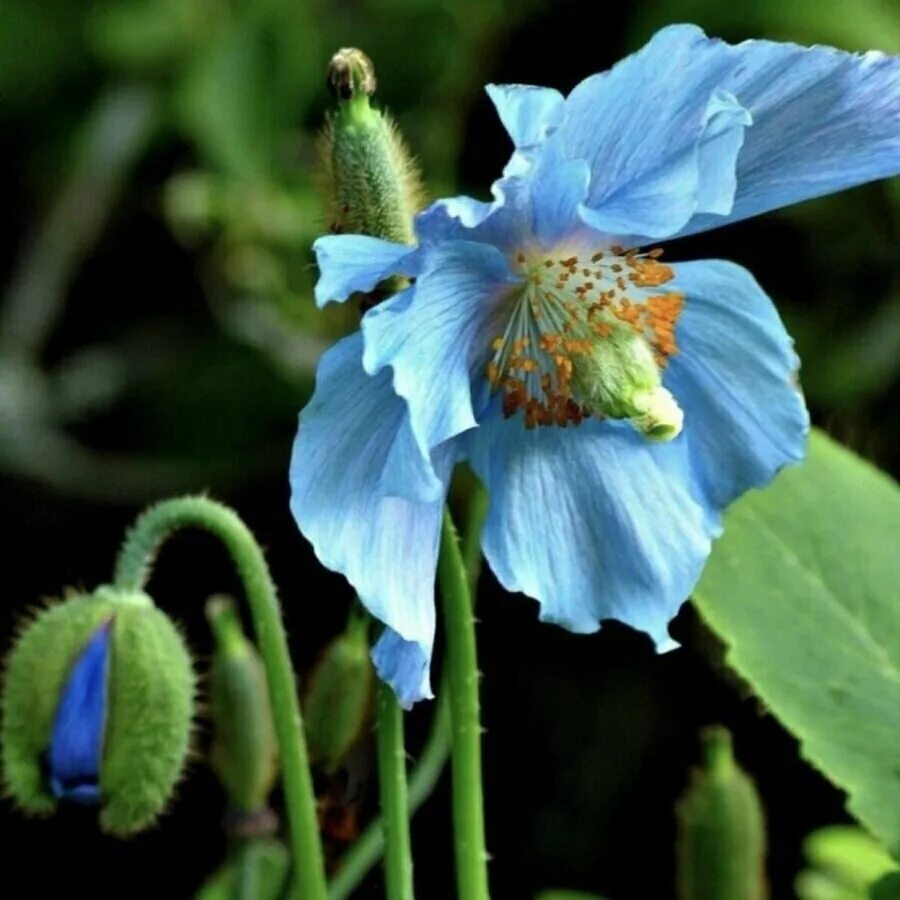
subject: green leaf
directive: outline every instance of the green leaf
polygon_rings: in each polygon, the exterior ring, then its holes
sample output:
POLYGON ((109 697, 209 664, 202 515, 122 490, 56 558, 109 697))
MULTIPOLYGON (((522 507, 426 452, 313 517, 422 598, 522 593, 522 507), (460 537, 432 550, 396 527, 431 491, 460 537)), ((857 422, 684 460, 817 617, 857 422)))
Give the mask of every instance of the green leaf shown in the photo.
POLYGON ((734 505, 726 516, 725 533, 718 543, 693 598, 703 617, 729 646, 728 661, 751 685, 785 727, 799 739, 804 756, 848 795, 848 809, 896 855, 900 849, 900 530, 900 491, 892 480, 819 432, 812 435, 807 461, 782 473, 768 490, 751 492, 734 505))

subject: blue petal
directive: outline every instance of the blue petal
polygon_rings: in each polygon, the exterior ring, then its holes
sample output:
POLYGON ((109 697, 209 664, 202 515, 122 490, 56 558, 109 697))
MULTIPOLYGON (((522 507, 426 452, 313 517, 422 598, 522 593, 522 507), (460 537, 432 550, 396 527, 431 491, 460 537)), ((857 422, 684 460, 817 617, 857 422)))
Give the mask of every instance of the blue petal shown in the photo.
POLYGON ((826 47, 809 47, 764 41, 748 41, 730 49, 736 63, 721 84, 751 113, 753 122, 737 160, 737 189, 732 210, 726 217, 699 214, 682 232, 694 233, 797 202, 900 173, 900 57, 880 53, 852 54, 826 47))
MULTIPOLYGON (((406 641, 416 644, 423 658, 430 660, 435 629, 434 582, 443 503, 453 461, 451 446, 434 453, 432 462, 424 460, 411 436, 406 403, 393 393, 389 371, 368 377, 361 367, 362 339, 357 333, 335 345, 321 360, 314 397, 303 411, 291 461, 291 509, 301 531, 312 544, 321 563, 346 576, 369 611, 406 641), (421 495, 427 487, 428 503, 389 494, 404 482, 410 496, 421 495), (392 488, 386 487, 386 478, 392 479, 392 488)), ((427 681, 402 664, 392 670, 382 658, 381 669, 404 702, 428 695, 427 681)))
POLYGON ((100 803, 100 771, 106 716, 109 643, 111 624, 108 620, 96 631, 76 661, 65 687, 55 716, 48 756, 50 786, 55 796, 87 804, 100 803))
POLYGON ((488 84, 486 90, 497 110, 500 119, 513 141, 516 151, 505 170, 505 174, 517 174, 528 169, 530 159, 529 148, 539 144, 562 120, 564 98, 557 90, 547 88, 523 85, 504 85, 488 84))
POLYGON ((453 241, 441 244, 427 254, 423 272, 412 287, 368 311, 362 323, 365 344, 364 369, 372 375, 389 366, 393 368, 393 389, 408 402, 411 428, 424 456, 448 439, 477 425, 470 384, 476 373, 481 383, 492 336, 488 323, 516 280, 510 273, 505 257, 493 246, 471 242, 453 241))
POLYGON ((490 213, 496 209, 496 200, 492 202, 476 200, 465 196, 459 196, 436 201, 418 215, 415 220, 415 230, 420 241, 435 243, 447 240, 465 240, 470 237, 469 232, 481 224, 490 213))
POLYGON ((376 671, 382 680, 393 686, 399 702, 404 709, 409 709, 417 701, 433 697, 430 682, 430 654, 426 653, 418 642, 405 640, 392 629, 386 628, 373 649, 372 656, 376 671))
POLYGON ((767 484, 782 466, 804 458, 809 421, 803 398, 795 382, 798 359, 774 305, 747 270, 725 261, 701 261, 674 265, 676 277, 667 287, 685 293, 685 306, 675 331, 680 352, 672 357, 664 379, 685 413, 684 438, 688 441, 694 467, 712 505, 724 507, 747 489, 767 484))
POLYGON ((493 202, 486 202, 460 197, 437 201, 416 218, 416 234, 423 244, 435 244, 447 241, 477 241, 491 244, 507 253, 516 252, 533 243, 532 178, 516 176, 499 179, 492 186, 493 202))
POLYGON ((316 304, 321 307, 332 301, 342 301, 355 292, 372 290, 378 283, 393 274, 415 274, 415 248, 364 235, 349 234, 345 235, 330 235, 317 239, 313 245, 321 275, 315 287, 316 304))
POLYGON ((580 225, 579 210, 587 195, 591 176, 587 163, 582 159, 568 160, 563 156, 560 142, 551 141, 543 147, 535 162, 533 173, 532 203, 534 231, 541 244, 548 249, 559 243, 571 238, 580 225))
POLYGON ((501 583, 510 591, 520 591, 540 601, 542 618, 577 632, 595 631, 602 619, 617 619, 650 634, 660 647, 669 647, 666 625, 690 593, 700 573, 718 529, 718 514, 703 505, 693 479, 686 444, 681 438, 667 444, 648 443, 627 424, 588 420, 577 428, 544 427, 526 431, 519 416, 505 420, 493 414, 466 438, 471 465, 490 491, 490 505, 482 540, 485 555, 501 583))
POLYGON ((730 210, 735 159, 750 118, 746 110, 719 86, 733 65, 728 44, 707 39, 701 30, 693 26, 675 26, 661 30, 644 48, 606 72, 590 77, 577 86, 566 100, 564 121, 550 140, 562 142, 567 158, 586 160, 592 174, 590 190, 582 211, 586 222, 599 231, 622 236, 632 234, 655 238, 669 236, 700 210, 730 210))

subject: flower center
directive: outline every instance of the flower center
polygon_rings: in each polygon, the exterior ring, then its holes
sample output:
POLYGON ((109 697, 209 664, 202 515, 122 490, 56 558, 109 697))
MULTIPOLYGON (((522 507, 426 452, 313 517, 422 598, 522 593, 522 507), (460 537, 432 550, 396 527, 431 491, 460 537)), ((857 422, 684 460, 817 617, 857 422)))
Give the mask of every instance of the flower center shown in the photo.
POLYGON ((674 330, 685 300, 681 293, 657 290, 675 276, 671 267, 659 261, 661 249, 643 253, 614 246, 585 258, 574 255, 563 258, 530 258, 521 252, 516 260, 526 282, 517 294, 503 333, 494 338, 486 375, 493 389, 503 393, 503 412, 508 418, 522 410, 526 427, 579 424, 588 416, 630 419, 648 438, 674 438, 681 426, 680 411, 671 395, 661 387, 661 372, 670 356, 678 352, 674 330))

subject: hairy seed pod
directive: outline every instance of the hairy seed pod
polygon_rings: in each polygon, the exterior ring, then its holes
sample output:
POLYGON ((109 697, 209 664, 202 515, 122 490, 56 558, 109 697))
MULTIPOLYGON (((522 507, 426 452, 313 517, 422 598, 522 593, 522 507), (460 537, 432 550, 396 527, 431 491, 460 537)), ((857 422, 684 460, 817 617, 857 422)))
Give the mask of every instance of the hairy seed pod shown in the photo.
POLYGON ((345 48, 335 55, 329 68, 329 81, 338 100, 338 109, 329 117, 320 139, 321 168, 334 230, 374 236, 401 243, 413 244, 412 218, 422 205, 422 189, 418 170, 398 129, 387 114, 371 106, 370 97, 376 87, 374 69, 369 58, 354 48, 345 48))
POLYGON ((769 892, 765 876, 765 829, 763 809, 752 781, 736 764, 732 753, 731 736, 727 730, 718 726, 707 729, 703 736, 705 761, 703 767, 694 771, 690 785, 678 804, 678 900, 766 900, 769 892))
POLYGON ((265 808, 277 775, 277 747, 269 695, 262 662, 254 646, 245 638, 233 603, 226 598, 214 597, 207 604, 206 613, 214 634, 215 648, 210 675, 210 710, 214 730, 210 758, 211 764, 227 793, 234 809, 241 813, 254 813, 265 808))
POLYGON ((167 616, 144 593, 125 593, 104 586, 91 594, 75 595, 42 611, 24 630, 10 653, 2 694, 2 743, 4 780, 8 792, 26 812, 49 813, 60 799, 100 806, 100 827, 110 834, 127 835, 145 828, 162 812, 171 797, 187 757, 192 723, 195 681, 191 660, 181 635, 167 616))
POLYGON ((369 723, 372 705, 373 685, 373 673, 368 644, 368 621, 364 616, 353 613, 346 629, 325 648, 307 683, 303 706, 306 735, 311 760, 330 774, 338 768, 369 723))

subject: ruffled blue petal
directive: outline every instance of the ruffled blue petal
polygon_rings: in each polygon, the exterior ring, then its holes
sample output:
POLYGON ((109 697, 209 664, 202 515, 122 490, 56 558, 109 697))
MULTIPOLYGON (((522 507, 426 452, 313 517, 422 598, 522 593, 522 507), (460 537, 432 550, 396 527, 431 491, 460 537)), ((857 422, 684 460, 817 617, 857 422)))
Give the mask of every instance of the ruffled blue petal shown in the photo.
POLYGON ((751 113, 753 122, 737 160, 737 189, 732 210, 725 216, 699 215, 689 223, 682 233, 694 233, 790 204, 900 173, 900 57, 880 53, 852 54, 826 47, 803 47, 794 44, 752 40, 730 48, 735 63, 721 83, 751 113))
POLYGON ((55 796, 86 804, 100 803, 100 771, 106 719, 109 645, 111 622, 105 622, 94 634, 76 661, 64 689, 55 716, 48 755, 50 787, 55 796))
POLYGON ((679 353, 672 357, 664 379, 685 413, 683 438, 689 442, 692 464, 712 505, 722 508, 751 487, 766 485, 782 466, 803 459, 809 425, 808 414, 795 378, 799 362, 775 307, 748 271, 737 265, 722 261, 701 261, 674 265, 677 278, 666 287, 685 293, 685 305, 676 330, 679 353))
POLYGON ((481 382, 493 335, 488 325, 502 299, 518 279, 512 276, 504 256, 493 246, 471 242, 446 242, 431 250, 425 259, 423 272, 412 287, 368 311, 362 322, 365 347, 363 366, 371 375, 390 365, 393 370, 393 389, 408 402, 411 427, 424 456, 447 440, 476 425, 476 412, 473 408, 471 382, 476 371, 481 382))
POLYGON ((316 304, 321 307, 332 301, 342 301, 355 292, 372 290, 378 283, 393 274, 415 275, 416 248, 364 235, 347 234, 343 235, 329 235, 316 240, 313 246, 320 272, 320 276, 315 288, 316 304))
MULTIPOLYGON (((433 455, 433 463, 423 458, 411 436, 406 403, 393 392, 389 370, 370 377, 361 369, 362 335, 356 334, 341 341, 324 356, 320 364, 315 393, 301 415, 290 468, 292 514, 323 565, 346 576, 369 611, 406 641, 417 645, 423 658, 430 661, 435 627, 434 584, 443 502, 453 463, 453 448, 447 445, 433 455), (393 488, 405 481, 410 497, 428 488, 429 503, 389 495, 384 480, 393 469, 393 488)), ((429 695, 427 680, 404 664, 389 665, 384 647, 379 653, 379 666, 403 702, 429 695)))
POLYGON ((399 702, 404 709, 409 709, 415 702, 433 697, 430 682, 430 657, 419 643, 405 640, 392 629, 386 628, 373 648, 372 657, 377 674, 384 681, 393 686, 399 702))
POLYGON ((472 236, 468 233, 481 224, 491 212, 497 208, 497 201, 480 201, 464 196, 459 196, 436 201, 418 215, 415 220, 415 230, 420 241, 432 243, 437 243, 448 240, 466 240, 472 236))
POLYGON ((475 241, 491 244, 508 254, 517 252, 534 242, 534 227, 532 209, 532 193, 534 182, 532 178, 517 176, 499 179, 492 186, 493 202, 485 202, 459 197, 435 202, 416 218, 416 233, 423 245, 436 244, 449 241, 475 241))
POLYGON ((575 632, 591 632, 605 619, 617 619, 646 632, 664 649, 672 645, 665 627, 695 585, 718 529, 718 513, 704 505, 694 483, 686 443, 680 438, 667 444, 649 443, 627 424, 589 420, 576 428, 524 428, 520 417, 505 419, 495 413, 466 437, 470 463, 490 492, 490 507, 481 541, 487 560, 502 584, 510 591, 520 591, 540 601, 542 620, 558 623, 575 632))
POLYGON ((504 171, 505 175, 520 174, 528 169, 532 155, 529 150, 542 142, 547 135, 560 123, 563 113, 563 97, 557 90, 547 88, 523 85, 504 85, 488 84, 486 90, 497 110, 500 119, 513 141, 515 151, 504 171))
POLYGON ((720 84, 733 66, 728 44, 710 40, 695 26, 675 26, 659 31, 645 47, 606 72, 590 77, 577 86, 566 100, 564 120, 550 140, 561 142, 567 158, 585 160, 592 174, 590 189, 582 211, 587 224, 607 234, 667 237, 679 229, 699 210, 730 210, 734 185, 733 168, 750 115, 720 84))

